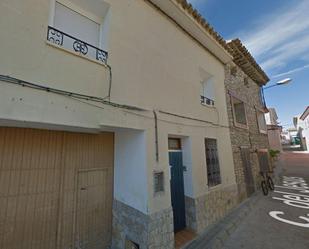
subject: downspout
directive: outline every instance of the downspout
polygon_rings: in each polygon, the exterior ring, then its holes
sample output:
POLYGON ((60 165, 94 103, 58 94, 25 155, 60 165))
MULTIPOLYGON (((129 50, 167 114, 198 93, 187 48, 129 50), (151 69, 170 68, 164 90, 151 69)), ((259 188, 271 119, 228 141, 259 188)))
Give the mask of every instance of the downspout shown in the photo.
POLYGON ((108 99, 109 102, 111 98, 112 81, 112 69, 110 65, 106 64, 107 67, 109 71, 109 84, 108 95, 102 99, 108 99))
POLYGON ((264 89, 262 85, 261 90, 261 95, 262 93, 264 107, 266 108, 266 102, 264 93, 264 89))
POLYGON ((156 161, 159 162, 159 151, 158 136, 158 121, 157 114, 155 110, 153 110, 155 125, 155 149, 156 161))

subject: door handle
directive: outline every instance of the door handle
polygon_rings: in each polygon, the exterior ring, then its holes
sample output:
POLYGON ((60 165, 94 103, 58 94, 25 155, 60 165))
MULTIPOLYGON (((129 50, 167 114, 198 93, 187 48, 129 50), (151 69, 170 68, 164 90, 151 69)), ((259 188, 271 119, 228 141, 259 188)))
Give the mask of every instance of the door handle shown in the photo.
POLYGON ((188 167, 184 166, 182 167, 184 172, 187 172, 187 168, 188 167))

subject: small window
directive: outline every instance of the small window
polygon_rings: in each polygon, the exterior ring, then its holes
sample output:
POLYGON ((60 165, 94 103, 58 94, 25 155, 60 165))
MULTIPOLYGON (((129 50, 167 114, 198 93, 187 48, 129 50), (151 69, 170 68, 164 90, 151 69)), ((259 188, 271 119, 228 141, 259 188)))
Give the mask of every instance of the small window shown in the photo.
POLYGON ((62 4, 57 1, 55 5, 54 27, 81 40, 90 44, 97 47, 99 46, 100 24, 92 20, 78 12, 62 4))
POLYGON ((206 161, 207 166, 208 184, 209 187, 215 186, 221 183, 220 167, 219 162, 217 145, 217 141, 216 139, 212 139, 206 138, 205 141, 206 161))
POLYGON ((235 126, 243 128, 247 128, 247 120, 245 107, 245 103, 242 101, 236 98, 232 97, 232 104, 233 108, 234 120, 235 126))
POLYGON ((269 162, 269 157, 267 149, 262 149, 264 150, 259 150, 258 153, 258 159, 261 173, 262 172, 268 172, 270 171, 269 162))
POLYGON ((232 66, 230 69, 230 72, 232 76, 236 76, 237 72, 237 67, 236 66, 232 66))
POLYGON ((214 106, 215 102, 215 90, 214 81, 214 77, 210 76, 209 77, 205 79, 205 80, 201 82, 201 104, 210 106, 214 106))
POLYGON ((169 138, 168 141, 168 146, 169 150, 181 150, 181 139, 177 138, 169 138))
POLYGON ((164 173, 162 172, 154 172, 154 190, 155 194, 157 193, 164 192, 164 173))
POLYGON ((260 133, 262 133, 266 134, 267 132, 267 127, 265 119, 264 113, 260 111, 257 111, 257 115, 258 125, 260 133))
POLYGON ((248 89, 249 87, 249 81, 248 77, 244 77, 244 84, 248 89))
POLYGON ((139 244, 127 238, 126 237, 125 245, 125 249, 138 249, 140 248, 139 244))
POLYGON ((106 63, 108 54, 106 53, 107 49, 108 33, 110 17, 109 4, 100 0, 85 1, 71 0, 56 0, 52 9, 51 18, 48 29, 47 39, 49 42, 54 44, 79 55, 84 56, 90 59, 105 63, 106 63))

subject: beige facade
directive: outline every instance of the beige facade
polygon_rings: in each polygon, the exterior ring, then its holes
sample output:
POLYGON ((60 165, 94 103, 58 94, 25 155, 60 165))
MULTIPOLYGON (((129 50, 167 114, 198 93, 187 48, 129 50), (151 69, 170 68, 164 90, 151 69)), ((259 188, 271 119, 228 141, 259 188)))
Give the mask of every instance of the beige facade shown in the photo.
MULTIPOLYGON (((114 153, 109 151, 114 157, 114 174, 113 197, 116 202, 120 202, 144 217, 157 217, 163 212, 168 218, 171 207, 169 154, 168 153, 168 137, 179 137, 182 142, 183 160, 187 170, 184 174, 184 195, 192 199, 203 198, 213 191, 207 184, 207 169, 205 153, 205 138, 217 139, 219 161, 221 174, 221 184, 215 187, 215 191, 235 189, 236 185, 225 96, 225 63, 232 60, 231 56, 219 42, 176 1, 152 1, 136 0, 127 2, 120 0, 104 0, 104 13, 100 13, 101 0, 85 2, 77 0, 67 1, 58 1, 61 5, 72 8, 82 15, 99 19, 104 15, 104 25, 108 25, 108 29, 104 28, 104 48, 109 53, 108 66, 94 57, 89 57, 68 47, 58 45, 47 39, 48 26, 54 27, 55 19, 55 0, 33 1, 3 0, 0 4, 0 28, 1 34, 0 63, 0 125, 6 127, 19 127, 96 134, 107 132, 114 133, 114 153), (213 80, 215 106, 201 105, 200 94, 201 84, 210 74, 213 80), (164 190, 157 194, 154 193, 154 172, 164 172, 164 190)), ((112 236, 118 239, 112 244, 116 248, 122 248, 127 238, 145 248, 169 248, 173 247, 173 228, 167 228, 171 233, 158 244, 138 237, 138 228, 135 234, 127 234, 127 229, 119 225, 112 236)), ((160 232, 154 233, 151 227, 153 223, 146 223, 146 231, 156 237, 160 232)), ((199 232, 211 223, 206 220, 199 228, 199 232)), ((59 213, 66 212, 65 206, 59 206, 59 213)), ((75 239, 67 248, 71 248, 80 239, 75 239)), ((73 232, 68 227, 67 236, 72 236, 73 232)), ((205 208, 214 208, 211 201, 205 208)), ((57 247, 63 249, 64 244, 59 243, 57 247)), ((58 229, 57 236, 64 236, 58 229)), ((224 216, 223 211, 215 219, 224 216)), ((1 222, 7 225, 5 216, 1 222)), ((48 248, 44 244, 40 244, 40 248, 48 248)))

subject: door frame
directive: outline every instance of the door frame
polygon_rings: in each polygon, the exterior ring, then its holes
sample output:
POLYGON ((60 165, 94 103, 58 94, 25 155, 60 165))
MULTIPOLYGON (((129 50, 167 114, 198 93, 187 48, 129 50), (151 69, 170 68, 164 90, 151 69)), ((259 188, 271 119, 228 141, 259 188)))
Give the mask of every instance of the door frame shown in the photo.
MULTIPOLYGON (((170 153, 181 153, 182 159, 182 165, 183 163, 183 151, 182 142, 183 144, 182 138, 178 137, 168 137, 168 140, 172 139, 180 141, 179 142, 179 147, 177 148, 172 148, 171 150, 168 142, 168 158, 170 161, 170 153)), ((185 198, 185 187, 184 180, 184 176, 182 173, 183 192, 184 204, 183 202, 184 216, 184 225, 185 225, 180 231, 186 228, 187 224, 186 223, 186 215, 185 198)), ((171 185, 172 179, 172 175, 170 172, 171 176, 170 179, 171 201, 171 206, 172 204, 172 190, 171 185)), ((169 164, 169 169, 171 173, 172 166, 169 164)), ((177 232, 179 231, 175 231, 173 232, 177 232)), ((183 164, 182 167, 184 167, 183 164)), ((172 208, 173 210, 173 205, 172 208)), ((173 212, 174 214, 174 209, 173 212)))
POLYGON ((246 192, 247 196, 251 196, 255 191, 255 183, 254 179, 253 172, 252 164, 250 147, 246 146, 241 146, 240 149, 240 153, 242 164, 242 165, 244 172, 244 180, 246 187, 246 192), (249 158, 248 162, 250 169, 247 166, 245 161, 244 163, 243 153, 245 153, 244 150, 248 150, 249 158))

